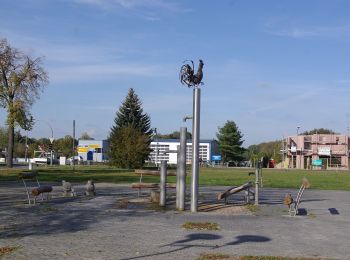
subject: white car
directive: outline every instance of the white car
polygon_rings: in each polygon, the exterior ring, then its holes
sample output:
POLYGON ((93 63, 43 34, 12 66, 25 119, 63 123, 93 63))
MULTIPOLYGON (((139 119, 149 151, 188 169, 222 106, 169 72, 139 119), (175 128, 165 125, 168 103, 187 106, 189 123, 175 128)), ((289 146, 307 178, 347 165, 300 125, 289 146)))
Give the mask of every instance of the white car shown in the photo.
POLYGON ((67 159, 67 164, 73 164, 73 159, 74 161, 74 163, 77 164, 81 164, 83 162, 83 158, 80 156, 73 156, 75 157, 71 157, 67 159))

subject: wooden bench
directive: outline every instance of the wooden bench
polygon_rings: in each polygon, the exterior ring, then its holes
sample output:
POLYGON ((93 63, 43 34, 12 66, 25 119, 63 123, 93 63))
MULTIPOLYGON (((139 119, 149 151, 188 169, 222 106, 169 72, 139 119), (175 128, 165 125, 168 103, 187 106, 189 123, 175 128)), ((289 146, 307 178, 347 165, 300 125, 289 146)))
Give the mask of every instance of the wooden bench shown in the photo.
POLYGON ((305 177, 302 179, 302 183, 295 200, 293 198, 291 195, 292 194, 286 194, 283 203, 289 207, 289 215, 292 216, 296 216, 298 213, 298 209, 301 202, 301 198, 305 190, 305 189, 310 188, 310 183, 305 177))
POLYGON ((37 171, 33 171, 31 172, 23 172, 18 174, 18 178, 22 181, 26 191, 28 202, 29 205, 31 205, 31 203, 30 194, 28 189, 29 187, 27 182, 31 181, 35 181, 37 186, 32 189, 32 192, 31 192, 34 197, 33 201, 35 206, 37 196, 41 195, 42 201, 44 200, 43 194, 46 193, 47 193, 47 201, 49 198, 49 193, 53 190, 52 186, 47 186, 49 185, 43 186, 41 186, 39 182, 37 177, 38 175, 37 171))
POLYGON ((252 186, 253 186, 252 182, 249 182, 237 187, 232 187, 227 190, 224 192, 218 194, 217 199, 219 200, 224 199, 226 205, 228 202, 228 198, 232 195, 239 192, 244 191, 245 193, 245 201, 246 203, 250 203, 251 199, 252 198, 250 197, 255 195, 253 191, 251 191, 252 186))

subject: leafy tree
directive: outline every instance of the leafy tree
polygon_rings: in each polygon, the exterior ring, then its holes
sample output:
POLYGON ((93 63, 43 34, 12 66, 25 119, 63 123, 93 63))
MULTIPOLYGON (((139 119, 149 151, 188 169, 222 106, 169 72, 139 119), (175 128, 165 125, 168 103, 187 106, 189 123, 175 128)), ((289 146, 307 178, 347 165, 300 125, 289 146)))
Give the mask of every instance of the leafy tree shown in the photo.
POLYGON ((264 142, 256 145, 252 145, 248 147, 247 152, 248 150, 248 159, 253 163, 251 164, 255 165, 256 161, 261 159, 263 157, 264 167, 266 167, 270 159, 274 159, 276 163, 280 163, 282 160, 282 156, 280 151, 282 148, 282 141, 280 140, 275 140, 277 141, 264 142))
POLYGON ((119 167, 124 168, 141 168, 145 160, 148 156, 150 152, 149 143, 149 137, 138 129, 129 126, 127 127, 121 127, 115 132, 111 134, 110 143, 111 150, 110 153, 110 163, 119 167))
POLYGON ((84 132, 80 135, 82 136, 78 139, 81 140, 93 140, 95 139, 91 137, 87 132, 84 132))
MULTIPOLYGON (((175 131, 169 134, 157 134, 155 137, 154 135, 154 139, 158 138, 159 139, 180 139, 180 133, 179 131, 175 131)), ((191 139, 192 138, 192 134, 189 132, 188 131, 186 135, 187 139, 191 139)))
MULTIPOLYGON (((69 135, 67 135, 63 138, 60 138, 54 141, 53 145, 53 149, 61 155, 67 157, 69 157, 73 155, 72 149, 73 141, 73 137, 69 135)), ((75 142, 76 144, 76 139, 75 142)))
POLYGON ((218 145, 219 143, 219 149, 221 153, 223 162, 234 161, 240 161, 243 159, 243 155, 244 149, 242 146, 244 140, 242 140, 243 136, 234 121, 227 121, 223 127, 218 127, 219 133, 217 133, 218 145))
POLYGON ((26 55, 15 48, 11 47, 8 43, 6 39, 0 39, 0 105, 7 110, 8 140, 7 166, 12 168, 12 164, 14 145, 14 133, 15 125, 17 124, 24 129, 28 128, 28 124, 32 118, 29 111, 31 106, 38 97, 40 93, 48 81, 48 77, 41 65, 41 58, 36 58, 34 59, 26 55))
POLYGON ((143 112, 142 103, 132 88, 128 91, 128 95, 116 114, 116 117, 114 121, 115 125, 111 128, 111 132, 109 137, 110 143, 110 160, 111 164, 121 167, 126 167, 131 168, 136 167, 140 167, 148 157, 150 152, 149 145, 151 141, 152 133, 151 124, 149 115, 143 112))
POLYGON ((306 132, 301 133, 301 135, 306 135, 321 134, 336 134, 333 130, 322 128, 315 129, 317 128, 314 129, 309 131, 304 131, 306 132))

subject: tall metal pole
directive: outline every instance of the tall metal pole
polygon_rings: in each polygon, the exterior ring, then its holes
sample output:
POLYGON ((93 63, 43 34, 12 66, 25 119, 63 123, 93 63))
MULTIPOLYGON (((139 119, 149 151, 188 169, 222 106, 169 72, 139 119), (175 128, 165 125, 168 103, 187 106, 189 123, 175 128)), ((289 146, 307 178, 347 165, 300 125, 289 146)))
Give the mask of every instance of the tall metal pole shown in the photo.
MULTIPOLYGON (((256 179, 255 177, 255 205, 259 205, 259 178, 260 180, 259 176, 260 166, 260 162, 259 160, 256 164, 255 175, 256 179)), ((248 195, 249 197, 249 194, 248 195)))
POLYGON ((25 146, 25 162, 27 162, 28 156, 28 131, 26 131, 25 146))
POLYGON ((192 169, 191 192, 191 212, 195 213, 198 209, 198 200, 199 178, 199 148, 200 126, 200 91, 201 91, 199 87, 194 87, 193 92, 193 110, 192 133, 192 169))
POLYGON ((159 205, 165 207, 166 205, 166 187, 167 169, 167 162, 166 160, 162 160, 161 162, 160 179, 160 200, 159 205))
POLYGON ((73 120, 73 141, 72 150, 73 148, 72 153, 72 157, 73 167, 73 171, 75 171, 75 120, 73 120))
POLYGON ((181 127, 180 130, 180 156, 178 168, 179 169, 178 174, 179 172, 179 184, 178 193, 179 197, 178 202, 178 209, 182 211, 185 210, 185 204, 186 184, 186 154, 187 136, 186 138, 187 132, 187 127, 181 127))
POLYGON ((180 158, 180 154, 181 150, 180 146, 177 146, 177 161, 176 178, 176 209, 179 209, 179 205, 180 195, 179 191, 180 187, 180 163, 181 165, 180 158))

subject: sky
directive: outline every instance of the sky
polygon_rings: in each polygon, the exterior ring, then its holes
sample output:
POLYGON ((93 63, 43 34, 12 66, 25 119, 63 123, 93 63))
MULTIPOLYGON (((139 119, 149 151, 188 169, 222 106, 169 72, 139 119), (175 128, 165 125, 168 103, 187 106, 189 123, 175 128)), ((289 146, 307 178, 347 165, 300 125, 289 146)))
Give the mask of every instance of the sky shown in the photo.
MULTIPOLYGON (((223 0, 219 1, 201 0, 192 1, 154 0, 1 0, 0 17, 0 38, 6 38, 11 45, 34 57, 43 57, 43 65, 49 76, 49 83, 31 110, 36 122, 34 129, 28 135, 32 137, 51 137, 50 125, 56 139, 72 133, 72 122, 76 119, 77 137, 85 131, 97 140, 107 138, 114 121, 115 115, 126 96, 129 88, 134 88, 143 104, 144 111, 150 115, 152 124, 162 134, 178 131, 181 126, 187 126, 191 132, 191 120, 183 124, 182 117, 192 114, 192 90, 182 85, 179 80, 179 70, 185 60, 193 60, 197 67, 199 58, 204 60, 204 84, 201 88, 201 126, 200 135, 202 139, 212 139, 228 119, 234 121, 244 136, 244 146, 280 139, 284 136, 295 135, 298 127, 300 132, 317 128, 328 128, 344 134, 350 122, 350 0, 263 0, 223 0)), ((5 124, 6 112, 3 108, 0 112, 0 123, 5 124)))

